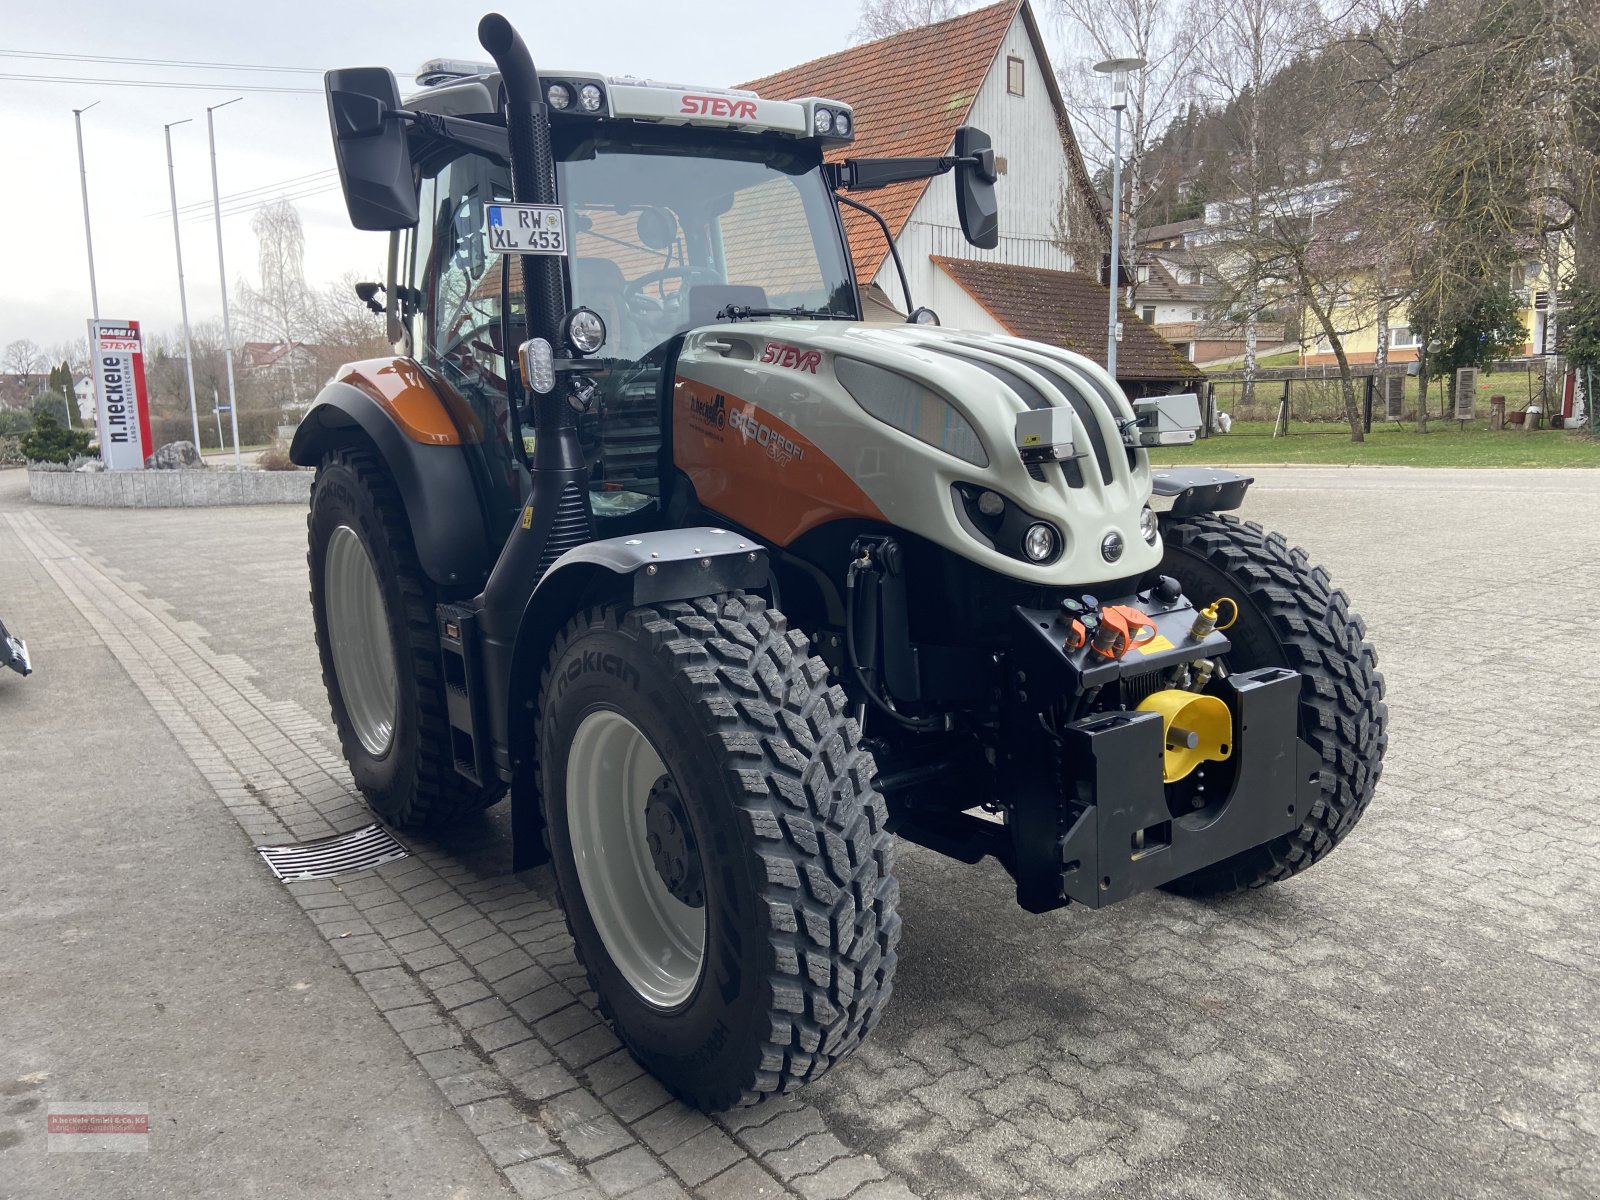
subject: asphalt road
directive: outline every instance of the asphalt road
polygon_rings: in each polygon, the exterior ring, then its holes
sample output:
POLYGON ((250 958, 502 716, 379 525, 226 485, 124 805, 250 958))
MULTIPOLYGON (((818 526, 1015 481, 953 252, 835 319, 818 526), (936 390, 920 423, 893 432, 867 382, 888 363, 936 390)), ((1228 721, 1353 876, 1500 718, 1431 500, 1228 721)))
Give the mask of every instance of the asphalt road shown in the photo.
POLYGON ((594 1019, 542 871, 509 877, 504 813, 343 887, 285 889, 268 878, 249 846, 359 825, 328 727, 305 599, 304 514, 292 508, 99 512, 30 506, 15 473, 0 473, 0 610, 36 650, 37 676, 0 679, 0 995, 0 1197, 181 1193, 278 1194, 330 1195, 632 1195, 979 1196, 1575 1198, 1600 1195, 1600 887, 1594 807, 1600 795, 1600 651, 1588 613, 1600 558, 1600 477, 1588 472, 1301 469, 1261 470, 1244 512, 1307 546, 1363 612, 1389 684, 1391 751, 1375 804, 1339 853, 1291 883, 1230 902, 1199 904, 1154 894, 1102 912, 1021 913, 1004 875, 907 848, 901 854, 905 931, 895 1001, 865 1048, 802 1097, 708 1123, 658 1095, 594 1019), (45 1155, 38 1104, 96 1097, 148 1100, 155 1132, 148 1156, 45 1155))

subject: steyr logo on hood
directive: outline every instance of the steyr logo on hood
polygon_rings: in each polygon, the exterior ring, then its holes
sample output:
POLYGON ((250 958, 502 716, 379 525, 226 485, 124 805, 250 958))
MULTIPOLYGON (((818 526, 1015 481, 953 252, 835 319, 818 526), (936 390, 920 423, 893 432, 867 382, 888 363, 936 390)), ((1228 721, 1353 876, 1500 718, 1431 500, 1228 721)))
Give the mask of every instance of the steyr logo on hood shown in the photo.
POLYGON ((732 100, 725 97, 687 94, 682 97, 681 114, 738 119, 754 120, 757 114, 756 103, 750 100, 732 100))
POLYGON ((821 360, 821 353, 816 350, 804 350, 789 344, 778 342, 769 342, 764 349, 761 362, 799 371, 807 371, 815 375, 821 360))

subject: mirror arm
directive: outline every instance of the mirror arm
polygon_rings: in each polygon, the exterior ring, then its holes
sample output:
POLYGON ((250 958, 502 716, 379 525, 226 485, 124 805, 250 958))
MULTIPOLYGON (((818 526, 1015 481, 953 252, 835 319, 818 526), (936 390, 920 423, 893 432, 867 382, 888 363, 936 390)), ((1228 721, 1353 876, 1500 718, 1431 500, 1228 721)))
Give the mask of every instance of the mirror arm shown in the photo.
POLYGON ((405 110, 386 110, 383 116, 409 123, 427 139, 462 147, 489 157, 502 165, 509 165, 509 144, 508 133, 504 127, 438 114, 405 110))
POLYGON ((907 276, 894 239, 886 221, 877 211, 862 203, 840 195, 834 197, 839 203, 864 213, 872 218, 882 231, 897 272, 904 296, 908 314, 912 311, 913 305, 907 276))

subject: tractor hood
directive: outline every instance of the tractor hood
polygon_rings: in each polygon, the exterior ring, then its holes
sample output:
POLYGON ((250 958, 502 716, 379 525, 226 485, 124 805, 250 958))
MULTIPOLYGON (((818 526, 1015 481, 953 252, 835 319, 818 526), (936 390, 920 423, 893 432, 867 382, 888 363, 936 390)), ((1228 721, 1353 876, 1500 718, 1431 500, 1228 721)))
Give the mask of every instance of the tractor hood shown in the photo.
POLYGON ((874 325, 825 321, 767 320, 702 326, 688 333, 678 362, 673 409, 674 463, 692 479, 702 504, 781 546, 834 519, 867 519, 914 532, 994 571, 1045 586, 1083 586, 1143 574, 1159 565, 1161 545, 1142 536, 1140 517, 1152 491, 1146 451, 1125 447, 1121 429, 1135 418, 1131 405, 1104 369, 1081 355, 1025 339, 917 325, 874 325), (1017 442, 1017 414, 1047 408, 1067 410, 1074 456, 1067 462, 1024 463, 1017 442), (1020 534, 1038 520, 1057 531, 1056 554, 1043 564, 1028 559, 1020 534), (978 497, 995 492, 1005 507, 999 514, 979 512, 978 497))

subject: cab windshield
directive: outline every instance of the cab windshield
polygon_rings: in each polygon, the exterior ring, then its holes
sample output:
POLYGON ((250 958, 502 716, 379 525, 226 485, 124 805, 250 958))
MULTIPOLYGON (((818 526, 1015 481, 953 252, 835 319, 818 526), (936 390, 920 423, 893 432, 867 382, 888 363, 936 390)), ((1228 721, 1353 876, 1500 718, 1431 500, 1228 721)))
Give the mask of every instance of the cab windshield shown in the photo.
POLYGON ((610 332, 604 356, 640 362, 678 333, 719 320, 728 309, 801 310, 807 316, 855 318, 856 299, 817 149, 777 139, 707 135, 704 131, 666 130, 648 145, 593 135, 557 148, 560 194, 571 224, 573 302, 599 311, 610 332))

